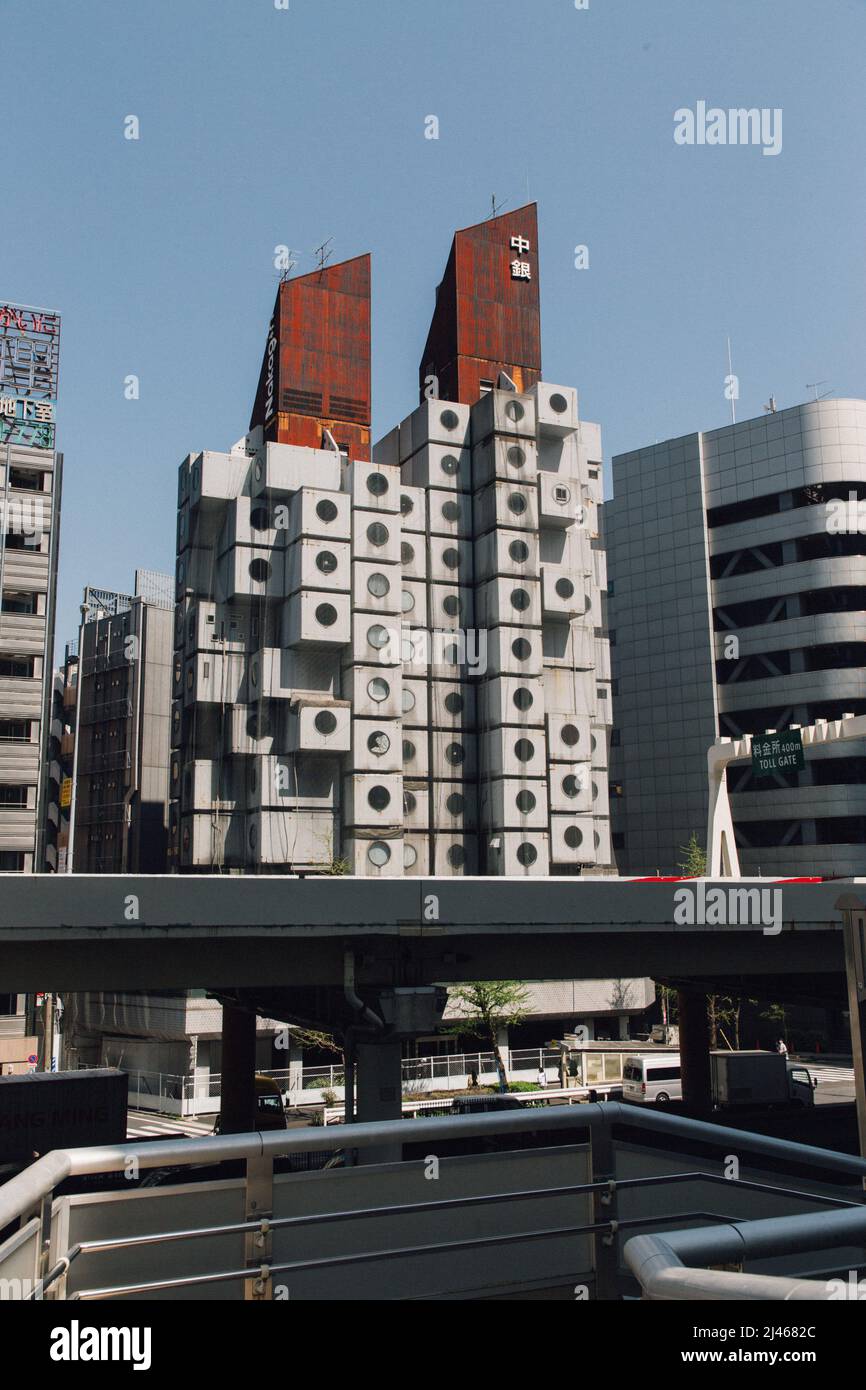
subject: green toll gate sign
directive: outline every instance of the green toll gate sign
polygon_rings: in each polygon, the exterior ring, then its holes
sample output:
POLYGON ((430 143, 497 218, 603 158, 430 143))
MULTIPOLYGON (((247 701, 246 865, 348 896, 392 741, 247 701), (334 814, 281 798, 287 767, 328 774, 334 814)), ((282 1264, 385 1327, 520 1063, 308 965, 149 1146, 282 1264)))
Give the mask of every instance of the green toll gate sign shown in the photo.
POLYGON ((774 774, 802 770, 805 766, 805 761, 801 731, 796 729, 773 734, 754 735, 752 741, 752 769, 755 776, 764 777, 774 774))

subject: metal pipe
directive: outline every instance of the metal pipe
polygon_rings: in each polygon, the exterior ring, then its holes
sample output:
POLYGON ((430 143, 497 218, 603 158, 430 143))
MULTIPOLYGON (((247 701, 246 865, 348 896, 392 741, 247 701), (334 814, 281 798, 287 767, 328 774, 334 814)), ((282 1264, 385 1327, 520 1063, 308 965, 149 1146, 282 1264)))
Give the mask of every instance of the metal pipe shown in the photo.
POLYGON ((344 997, 352 1009, 359 1017, 363 1018, 379 1033, 384 1031, 384 1023, 382 1019, 366 1006, 355 990, 355 955, 353 950, 347 949, 344 953, 344 997))
MULTIPOLYGON (((638 1280, 646 1298, 653 1300, 717 1301, 738 1300, 813 1301, 829 1300, 832 1295, 827 1283, 811 1280, 691 1268, 684 1266, 673 1249, 673 1242, 679 1234, 662 1237, 654 1235, 635 1236, 626 1242, 623 1253, 626 1264, 638 1280)), ((719 1228, 703 1228, 708 1236, 719 1228)), ((716 1258, 713 1251, 706 1259, 716 1258)))

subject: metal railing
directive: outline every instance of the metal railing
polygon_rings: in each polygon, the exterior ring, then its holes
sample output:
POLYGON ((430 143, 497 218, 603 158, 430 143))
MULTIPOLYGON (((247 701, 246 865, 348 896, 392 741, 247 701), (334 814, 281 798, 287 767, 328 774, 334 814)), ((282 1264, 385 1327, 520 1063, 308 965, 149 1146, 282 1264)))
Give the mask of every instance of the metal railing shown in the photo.
MULTIPOLYGON (((444 1141, 480 1138, 502 1142, 531 1130, 538 1138, 565 1130, 571 1143, 541 1150, 545 1165, 581 1153, 588 1155, 585 1180, 493 1191, 501 1153, 491 1155, 489 1189, 433 1200, 392 1202, 326 1211, 305 1210, 289 1216, 274 1215, 274 1158, 322 1150, 322 1130, 300 1130, 60 1151, 48 1154, 0 1188, 0 1230, 18 1219, 22 1230, 0 1247, 0 1276, 6 1273, 5 1259, 21 1259, 25 1240, 34 1258, 34 1297, 65 1298, 70 1274, 80 1257, 130 1252, 129 1269, 141 1268, 133 1253, 155 1245, 165 1253, 217 1237, 243 1237, 245 1262, 210 1271, 177 1273, 175 1256, 168 1254, 165 1272, 136 1282, 127 1279, 77 1288, 71 1296, 90 1300, 233 1283, 242 1285, 248 1298, 273 1298, 275 1276, 340 1270, 456 1254, 465 1258, 484 1249, 537 1249, 537 1242, 593 1239, 592 1276, 602 1296, 617 1297, 617 1243, 624 1233, 623 1260, 646 1297, 702 1299, 828 1299, 836 1296, 824 1280, 699 1268, 824 1250, 848 1251, 866 1246, 866 1212, 862 1191, 866 1160, 670 1114, 638 1111, 613 1102, 605 1105, 353 1125, 342 1137, 356 1154, 420 1140, 435 1154, 444 1141), (245 1218, 63 1243, 62 1205, 52 1209, 53 1189, 70 1176, 127 1172, 132 1161, 141 1168, 184 1167, 241 1160, 245 1165, 245 1218), (832 1195, 717 1173, 704 1167, 645 1176, 617 1175, 613 1146, 616 1125, 628 1126, 630 1150, 641 1130, 662 1139, 669 1153, 678 1140, 704 1145, 720 1159, 731 1151, 761 1167, 801 1165, 813 1183, 821 1170, 850 1186, 832 1195), (619 1211, 619 1197, 696 1184, 707 1184, 724 1198, 769 1195, 817 1209, 748 1221, 702 1208, 631 1215, 619 1211), (356 1234, 349 1246, 323 1256, 320 1250, 284 1261, 272 1258, 275 1231, 301 1232, 349 1222, 356 1234), (440 1218, 450 1211, 472 1213, 459 1224, 460 1238, 412 1239, 413 1220, 423 1214, 440 1218), (506 1230, 509 1205, 566 1201, 553 1225, 542 1217, 528 1228, 506 1230), (375 1247, 375 1236, 358 1249, 357 1222, 376 1224, 398 1216, 406 1237, 398 1246, 375 1247), (493 1214, 494 1228, 479 1219, 484 1211, 493 1214)), ((374 1170, 382 1175, 417 1180, 417 1164, 399 1162, 374 1170)), ((459 1271, 462 1260, 450 1260, 449 1268, 459 1271)), ((109 1210, 119 1212, 115 1193, 109 1210)))

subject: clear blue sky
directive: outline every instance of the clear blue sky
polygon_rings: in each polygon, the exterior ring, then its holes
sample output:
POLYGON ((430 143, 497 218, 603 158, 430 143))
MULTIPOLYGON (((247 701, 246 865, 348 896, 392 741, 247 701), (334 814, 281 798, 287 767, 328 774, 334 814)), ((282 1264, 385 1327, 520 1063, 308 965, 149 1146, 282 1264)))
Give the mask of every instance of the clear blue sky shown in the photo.
POLYGON ((579 387, 583 415, 603 425, 606 456, 655 440, 727 422, 725 336, 730 332, 741 386, 738 419, 758 414, 771 392, 782 407, 807 398, 806 383, 823 378, 840 395, 866 396, 865 2, 858 0, 596 0, 583 12, 570 0, 291 0, 288 12, 262 0, 0 0, 4 86, 0 298, 59 309, 63 316, 59 444, 66 457, 57 648, 75 632, 84 583, 127 589, 137 566, 173 569, 176 466, 189 450, 225 448, 246 430, 277 280, 273 247, 282 242, 302 252, 298 273, 312 269, 312 248, 333 235, 336 259, 373 251, 374 432, 377 437, 415 406, 417 365, 453 230, 486 217, 493 192, 513 208, 530 197, 539 202, 544 376, 579 387), (783 151, 773 159, 756 148, 678 147, 672 113, 703 98, 709 105, 783 108, 783 151), (140 376, 140 400, 124 400, 124 377, 140 376), (123 139, 124 117, 140 118, 140 141, 123 139), (576 244, 589 245, 590 269, 574 270, 576 244), (424 117, 439 117, 440 140, 424 140, 424 117))

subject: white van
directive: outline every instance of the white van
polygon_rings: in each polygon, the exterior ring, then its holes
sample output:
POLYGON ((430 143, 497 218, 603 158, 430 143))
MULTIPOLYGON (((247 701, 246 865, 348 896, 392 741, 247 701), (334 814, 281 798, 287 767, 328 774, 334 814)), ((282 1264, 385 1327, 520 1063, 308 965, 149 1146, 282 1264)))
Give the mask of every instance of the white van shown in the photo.
POLYGON ((645 1104, 654 1103, 660 1105, 682 1098, 680 1053, 660 1053, 653 1055, 627 1056, 623 1068, 623 1099, 634 1103, 645 1104))

